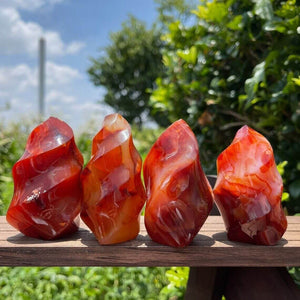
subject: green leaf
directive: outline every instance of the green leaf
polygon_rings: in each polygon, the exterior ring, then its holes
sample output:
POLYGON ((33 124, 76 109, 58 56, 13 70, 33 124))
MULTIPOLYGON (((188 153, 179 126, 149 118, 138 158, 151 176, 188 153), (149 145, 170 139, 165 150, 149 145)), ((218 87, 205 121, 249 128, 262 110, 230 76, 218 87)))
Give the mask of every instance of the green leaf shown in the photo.
POLYGON ((8 176, 6 176, 0 175, 0 181, 7 182, 11 182, 12 180, 12 178, 8 176))
POLYGON ((272 64, 276 64, 276 61, 280 54, 280 51, 276 50, 270 52, 269 53, 265 60, 266 64, 265 63, 265 68, 268 68, 270 64, 272 67, 272 64))
POLYGON ((195 65, 197 61, 197 48, 194 46, 193 45, 190 49, 186 50, 178 50, 177 53, 178 56, 183 59, 188 63, 195 65))
POLYGON ((166 272, 166 276, 169 281, 175 286, 179 288, 180 287, 185 287, 187 283, 189 271, 189 268, 187 267, 171 267, 171 269, 166 272))
POLYGON ((285 167, 288 163, 288 161, 284 161, 282 162, 277 165, 277 169, 280 175, 283 176, 284 172, 284 169, 285 167))
POLYGON ((283 192, 281 201, 284 202, 290 201, 289 200, 289 193, 285 192, 283 192))
POLYGON ((166 67, 170 67, 171 65, 171 60, 170 56, 165 54, 165 55, 162 56, 162 59, 163 63, 166 67))
POLYGON ((218 23, 221 23, 223 20, 228 14, 228 7, 225 3, 214 1, 211 2, 208 2, 207 1, 205 5, 200 5, 198 6, 198 10, 193 10, 192 13, 193 13, 199 17, 199 19, 205 20, 209 22, 210 21, 218 23))
POLYGON ((242 19, 243 18, 242 15, 238 15, 234 17, 232 21, 230 21, 227 25, 227 27, 233 30, 241 30, 243 28, 242 19))
MULTIPOLYGON (((300 55, 296 55, 292 54, 293 55, 289 55, 284 63, 284 65, 287 65, 292 63, 297 64, 299 64, 300 62, 300 55)), ((300 75, 299 78, 300 80, 300 75)), ((297 79, 296 77, 295 79, 297 79)))
POLYGON ((295 83, 296 85, 300 86, 300 76, 297 78, 292 78, 292 79, 295 83))
POLYGON ((254 10, 255 14, 259 16, 261 19, 271 21, 274 19, 274 14, 272 4, 270 0, 253 0, 253 1, 255 4, 254 10))
POLYGON ((254 70, 253 71, 253 76, 252 78, 248 78, 245 82, 245 90, 248 97, 248 106, 252 105, 251 104, 251 101, 254 97, 259 85, 259 83, 265 80, 265 61, 263 61, 263 62, 255 66, 254 70))

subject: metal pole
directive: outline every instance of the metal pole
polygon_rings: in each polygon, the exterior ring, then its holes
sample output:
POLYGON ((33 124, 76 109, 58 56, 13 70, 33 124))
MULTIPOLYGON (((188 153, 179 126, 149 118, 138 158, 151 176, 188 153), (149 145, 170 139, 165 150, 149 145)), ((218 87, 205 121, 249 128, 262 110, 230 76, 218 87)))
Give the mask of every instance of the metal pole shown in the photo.
POLYGON ((39 43, 39 114, 42 119, 44 118, 45 110, 44 98, 45 92, 45 42, 44 38, 40 38, 39 43))

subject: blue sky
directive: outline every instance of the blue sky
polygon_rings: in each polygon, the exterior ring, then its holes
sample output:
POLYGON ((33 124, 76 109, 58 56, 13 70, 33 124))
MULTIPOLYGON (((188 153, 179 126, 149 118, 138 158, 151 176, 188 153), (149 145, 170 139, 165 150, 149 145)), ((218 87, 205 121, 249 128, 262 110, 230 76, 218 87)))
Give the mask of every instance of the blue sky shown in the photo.
POLYGON ((38 113, 38 40, 42 35, 46 40, 46 116, 53 115, 58 117, 65 121, 76 131, 82 130, 90 120, 94 120, 97 124, 101 124, 104 116, 113 111, 110 107, 96 103, 103 97, 103 89, 93 86, 89 80, 86 71, 90 64, 89 58, 100 56, 100 49, 108 45, 110 33, 121 29, 121 25, 131 14, 144 21, 150 26, 156 18, 155 3, 151 0, 111 0, 107 1, 99 0, 0 0, 0 120, 6 122, 32 117, 38 113), (4 109, 8 103, 10 109, 4 109))

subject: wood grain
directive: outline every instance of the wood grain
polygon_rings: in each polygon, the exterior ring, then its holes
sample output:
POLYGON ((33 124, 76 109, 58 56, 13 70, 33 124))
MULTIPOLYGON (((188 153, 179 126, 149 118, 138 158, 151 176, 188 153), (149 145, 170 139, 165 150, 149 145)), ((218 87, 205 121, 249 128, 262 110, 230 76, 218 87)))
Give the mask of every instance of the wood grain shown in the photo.
POLYGON ((247 266, 251 267, 262 266, 300 266, 300 217, 288 217, 288 227, 287 231, 279 243, 275 246, 259 246, 228 241, 222 218, 218 216, 209 216, 207 220, 191 245, 182 249, 178 249, 158 244, 152 241, 147 234, 141 218, 141 231, 136 239, 125 243, 107 246, 101 246, 87 227, 82 223, 78 232, 64 239, 53 241, 46 241, 30 238, 21 234, 7 223, 4 216, 0 216, 0 266, 7 266, 189 266, 198 267, 247 266))

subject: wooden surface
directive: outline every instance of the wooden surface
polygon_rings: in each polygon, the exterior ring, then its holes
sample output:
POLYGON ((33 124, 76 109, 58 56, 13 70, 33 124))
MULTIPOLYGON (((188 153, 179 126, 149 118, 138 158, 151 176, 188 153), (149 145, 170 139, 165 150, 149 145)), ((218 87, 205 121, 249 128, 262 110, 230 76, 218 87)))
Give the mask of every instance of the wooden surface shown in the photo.
POLYGON ((80 230, 67 238, 49 242, 30 238, 19 233, 6 222, 5 217, 1 215, 0 220, 0 266, 192 266, 196 267, 248 266, 252 267, 259 266, 300 266, 300 217, 288 217, 288 229, 280 242, 275 246, 261 246, 231 242, 227 239, 222 217, 210 215, 191 245, 183 249, 177 249, 161 245, 151 241, 141 219, 141 232, 135 240, 116 245, 106 246, 100 246, 94 236, 82 222, 80 230))

